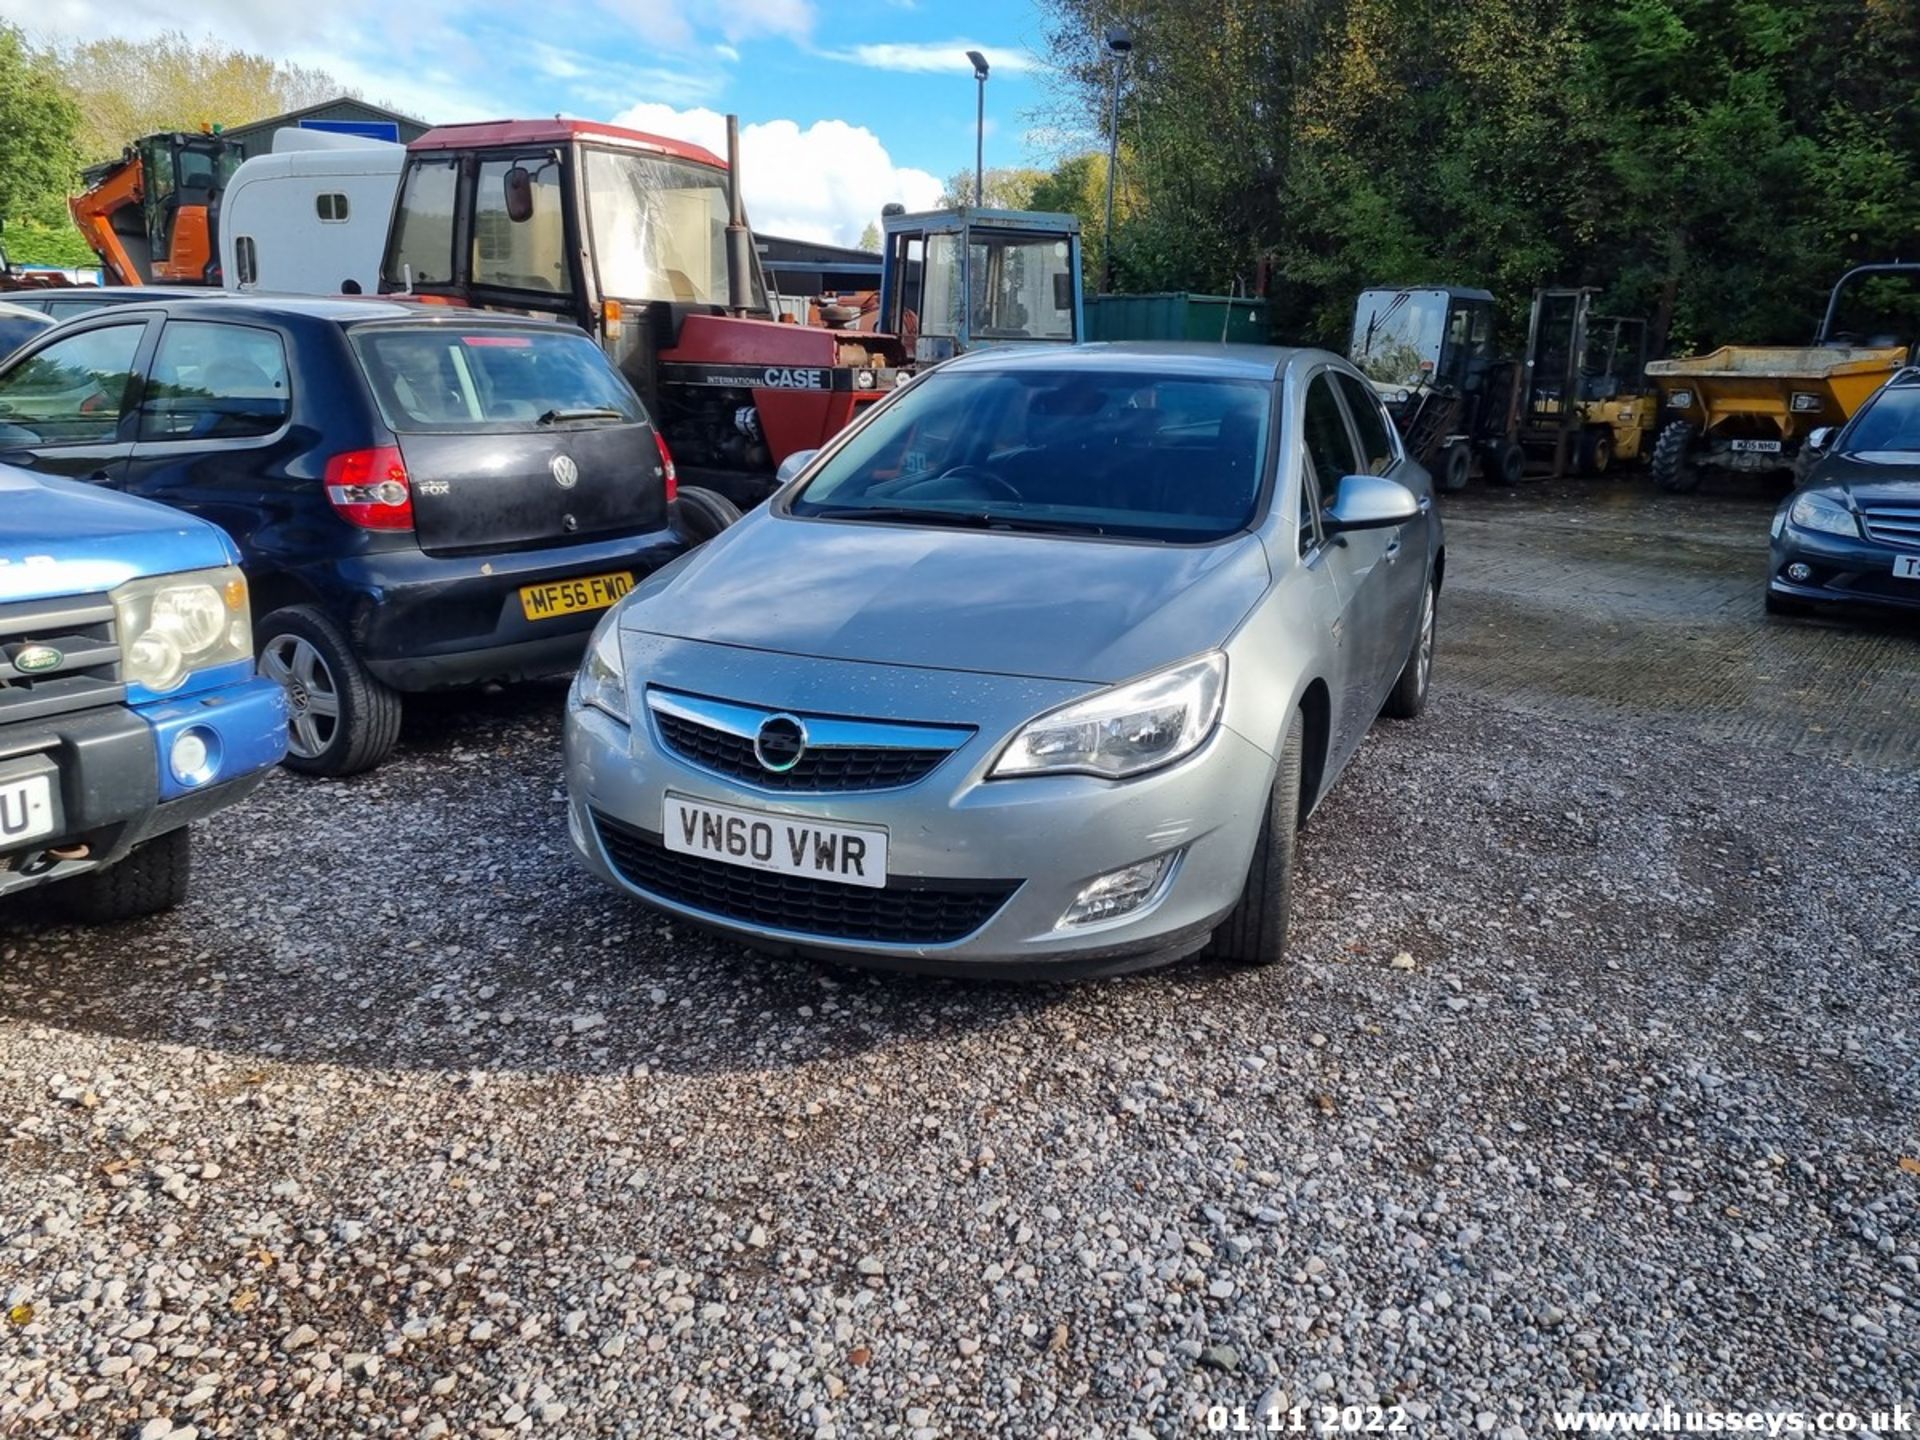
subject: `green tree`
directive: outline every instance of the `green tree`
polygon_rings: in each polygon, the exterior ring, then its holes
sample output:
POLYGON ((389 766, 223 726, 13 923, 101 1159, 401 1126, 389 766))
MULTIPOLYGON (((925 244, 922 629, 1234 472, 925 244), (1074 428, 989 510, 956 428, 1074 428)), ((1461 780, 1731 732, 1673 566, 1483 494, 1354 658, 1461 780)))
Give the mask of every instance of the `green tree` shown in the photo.
POLYGON ((869 221, 859 238, 857 249, 873 253, 879 253, 882 248, 882 242, 880 230, 876 222, 869 221))
POLYGON ((17 29, 0 25, 0 226, 7 226, 3 239, 14 262, 44 262, 36 232, 58 226, 63 219, 65 194, 76 170, 77 109, 60 85, 54 59, 27 46, 17 29))
MULTIPOLYGON (((1034 187, 1047 177, 1038 169, 1017 168, 989 168, 984 173, 985 204, 988 208, 1017 210, 1030 209, 1034 187)), ((975 171, 968 169, 956 173, 947 180, 939 204, 943 208, 975 204, 974 195, 975 171)))

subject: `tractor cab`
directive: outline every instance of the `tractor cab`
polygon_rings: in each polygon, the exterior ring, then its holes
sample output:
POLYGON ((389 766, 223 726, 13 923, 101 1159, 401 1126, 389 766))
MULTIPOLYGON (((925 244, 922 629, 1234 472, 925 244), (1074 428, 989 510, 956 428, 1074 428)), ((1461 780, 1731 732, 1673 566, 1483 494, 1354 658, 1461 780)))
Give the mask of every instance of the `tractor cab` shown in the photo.
MULTIPOLYGON (((899 350, 893 336, 776 321, 738 189, 738 169, 698 145, 595 122, 555 119, 488 122, 437 127, 409 145, 381 266, 380 293, 569 320, 597 338, 655 415, 681 472, 745 507, 770 495, 783 460, 825 444, 858 410, 883 398, 900 379, 899 350)), ((729 116, 729 150, 737 156, 737 122, 729 116)))
POLYGON ((980 345, 1078 343, 1084 336, 1079 220, 1070 214, 960 207, 951 210, 885 214, 879 328, 901 337, 911 361, 929 365, 980 345))
POLYGON ((1444 489, 1457 490, 1466 484, 1477 460, 1485 475, 1505 485, 1518 481, 1524 466, 1524 454, 1513 438, 1512 395, 1513 363, 1498 356, 1494 347, 1494 297, 1485 290, 1454 287, 1380 288, 1364 290, 1357 301, 1348 357, 1370 380, 1401 432, 1409 452, 1434 473, 1444 489))

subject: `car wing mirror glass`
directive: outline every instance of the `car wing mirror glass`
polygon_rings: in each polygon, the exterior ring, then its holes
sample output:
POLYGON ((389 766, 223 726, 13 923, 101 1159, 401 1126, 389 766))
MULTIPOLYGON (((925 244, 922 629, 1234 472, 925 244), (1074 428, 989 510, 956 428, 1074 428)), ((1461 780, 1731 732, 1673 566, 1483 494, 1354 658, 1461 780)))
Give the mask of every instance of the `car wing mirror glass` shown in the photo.
POLYGON ((504 205, 509 220, 515 224, 524 223, 532 218, 534 211, 533 182, 532 173, 523 166, 515 165, 506 171, 503 179, 504 205))
POLYGON ((1407 487, 1385 477, 1370 475, 1350 475, 1341 480, 1323 516, 1324 529, 1330 534, 1398 526, 1417 519, 1421 512, 1418 498, 1407 487))
POLYGON ((818 449, 807 449, 794 452, 781 462, 776 473, 776 484, 784 486, 798 476, 812 461, 818 453, 818 449))
POLYGON ((1809 435, 1806 442, 1807 449, 1814 454, 1826 451, 1831 445, 1837 433, 1837 427, 1824 426, 1815 429, 1809 435))

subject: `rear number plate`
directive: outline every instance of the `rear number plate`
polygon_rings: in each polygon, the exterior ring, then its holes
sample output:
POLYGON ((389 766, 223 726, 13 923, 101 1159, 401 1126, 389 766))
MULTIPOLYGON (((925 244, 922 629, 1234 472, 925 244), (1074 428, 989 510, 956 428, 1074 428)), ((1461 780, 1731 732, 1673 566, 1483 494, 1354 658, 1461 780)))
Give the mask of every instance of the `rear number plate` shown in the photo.
POLYGON ((735 808, 667 793, 662 833, 666 849, 751 869, 875 888, 885 887, 888 833, 883 829, 830 824, 811 819, 735 808))
POLYGON ((1778 440, 1747 440, 1737 439, 1730 442, 1731 450, 1736 453, 1777 454, 1782 452, 1782 442, 1778 440))
POLYGON ((1897 578, 1920 581, 1920 555, 1898 555, 1893 560, 1892 574, 1897 578))
POLYGON ((49 835, 55 827, 50 780, 45 775, 0 783, 0 850, 49 835))
POLYGON ((560 581, 520 588, 519 594, 525 617, 533 621, 606 608, 633 589, 634 579, 630 572, 615 573, 560 581))

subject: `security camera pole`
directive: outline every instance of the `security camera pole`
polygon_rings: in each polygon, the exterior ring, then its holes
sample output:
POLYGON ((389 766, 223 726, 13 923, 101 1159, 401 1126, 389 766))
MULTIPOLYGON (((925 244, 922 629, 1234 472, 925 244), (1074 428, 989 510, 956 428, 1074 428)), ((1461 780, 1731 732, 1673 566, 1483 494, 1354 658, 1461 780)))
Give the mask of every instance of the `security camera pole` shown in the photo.
POLYGON ((1117 165, 1117 113, 1121 70, 1133 47, 1131 36, 1123 27, 1113 26, 1106 31, 1105 42, 1112 66, 1109 131, 1109 157, 1103 238, 1103 273, 1100 289, 1103 294, 1112 292, 1114 278, 1113 249, 1114 200, 1117 165))
POLYGON ((978 95, 976 137, 976 182, 974 200, 975 206, 983 206, 985 201, 984 192, 983 150, 984 142, 984 102, 985 86, 989 76, 989 64, 983 53, 977 50, 967 51, 967 57, 974 67, 974 76, 978 84, 978 95))

